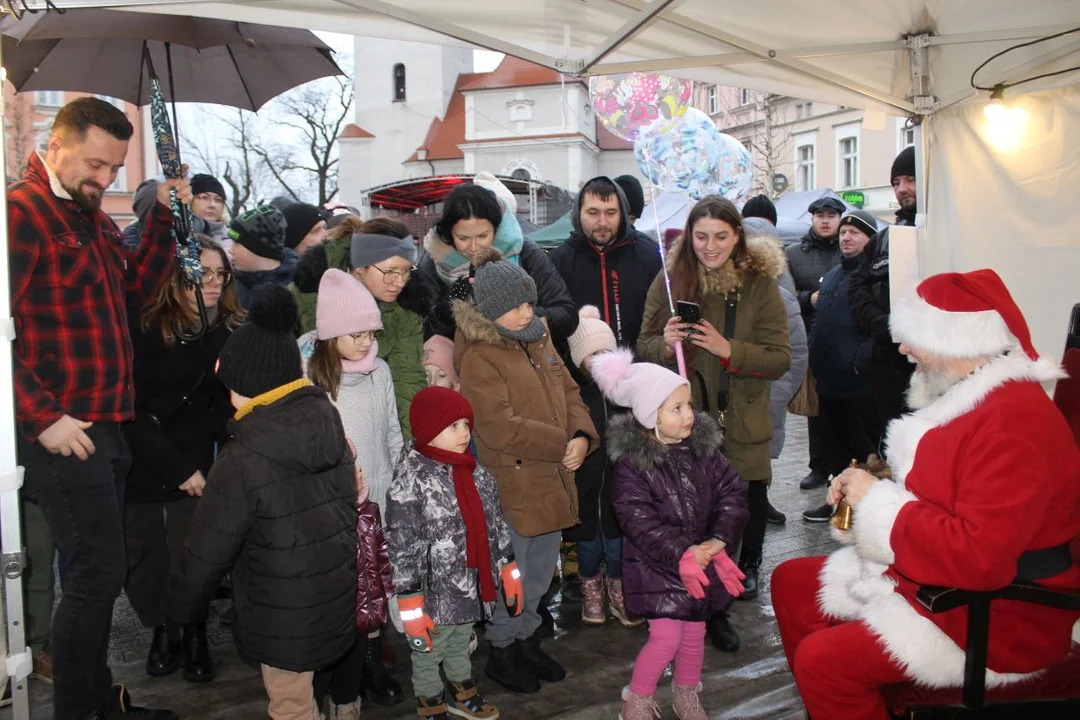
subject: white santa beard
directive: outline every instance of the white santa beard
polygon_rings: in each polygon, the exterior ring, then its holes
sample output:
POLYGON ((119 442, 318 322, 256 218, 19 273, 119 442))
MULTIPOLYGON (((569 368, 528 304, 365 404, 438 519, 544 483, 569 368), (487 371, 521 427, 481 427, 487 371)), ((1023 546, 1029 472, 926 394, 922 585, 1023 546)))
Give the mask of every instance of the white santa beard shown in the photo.
POLYGON ((920 365, 913 374, 906 396, 908 406, 915 411, 929 406, 944 395, 955 385, 967 375, 958 373, 948 368, 934 369, 926 368, 920 365))

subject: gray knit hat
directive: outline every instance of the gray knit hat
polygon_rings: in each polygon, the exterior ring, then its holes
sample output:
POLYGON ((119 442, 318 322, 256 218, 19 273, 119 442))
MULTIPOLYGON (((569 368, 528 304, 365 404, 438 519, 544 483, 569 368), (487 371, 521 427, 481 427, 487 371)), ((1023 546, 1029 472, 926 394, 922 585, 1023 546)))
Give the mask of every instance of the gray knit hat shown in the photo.
POLYGON ((146 217, 154 206, 156 199, 159 182, 157 179, 149 178, 140 183, 133 196, 133 211, 138 221, 144 222, 146 217))
POLYGON ((850 224, 864 232, 867 236, 872 237, 878 232, 878 224, 876 219, 872 214, 867 211, 859 209, 851 209, 843 214, 839 223, 839 227, 850 224))
POLYGON ((499 260, 486 262, 476 270, 473 292, 477 310, 486 318, 493 321, 525 303, 536 304, 538 295, 535 282, 518 264, 508 261, 499 260))
POLYGON ((358 233, 353 235, 351 240, 350 257, 352 268, 359 268, 369 267, 392 257, 400 257, 415 265, 417 253, 415 241, 411 235, 404 238, 398 238, 390 235, 358 233))

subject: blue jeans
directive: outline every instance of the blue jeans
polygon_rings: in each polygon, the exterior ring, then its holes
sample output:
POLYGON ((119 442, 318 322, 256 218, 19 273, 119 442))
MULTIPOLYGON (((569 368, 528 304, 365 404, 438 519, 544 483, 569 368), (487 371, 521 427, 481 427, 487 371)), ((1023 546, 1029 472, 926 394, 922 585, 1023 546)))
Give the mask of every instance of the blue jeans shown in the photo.
POLYGON ((598 528, 597 537, 592 541, 577 541, 578 566, 579 576, 590 578, 600 575, 602 559, 606 567, 607 578, 615 579, 622 579, 622 539, 609 539, 603 536, 602 531, 598 528))

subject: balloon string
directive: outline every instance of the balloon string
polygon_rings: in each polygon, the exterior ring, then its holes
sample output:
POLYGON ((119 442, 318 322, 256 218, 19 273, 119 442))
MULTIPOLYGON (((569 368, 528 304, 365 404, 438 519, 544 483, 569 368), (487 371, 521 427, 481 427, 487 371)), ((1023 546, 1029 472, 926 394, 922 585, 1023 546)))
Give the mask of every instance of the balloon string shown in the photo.
MULTIPOLYGON (((660 225, 657 207, 656 185, 651 181, 651 177, 659 177, 654 172, 651 155, 646 145, 642 150, 643 158, 649 171, 648 174, 653 197, 652 198, 651 206, 658 238, 658 243, 662 264, 662 272, 671 315, 675 317, 675 306, 668 267, 664 233, 660 225)), ((679 375, 688 380, 683 344, 681 340, 674 347, 679 375)))

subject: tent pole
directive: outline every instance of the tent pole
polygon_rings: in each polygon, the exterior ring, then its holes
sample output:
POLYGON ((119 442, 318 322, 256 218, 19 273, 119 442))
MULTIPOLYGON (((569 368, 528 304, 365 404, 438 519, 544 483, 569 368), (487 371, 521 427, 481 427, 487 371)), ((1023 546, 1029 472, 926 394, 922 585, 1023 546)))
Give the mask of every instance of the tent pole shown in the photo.
POLYGON ((675 0, 651 0, 648 5, 642 8, 636 16, 630 18, 616 31, 607 38, 585 61, 579 72, 584 73, 621 45, 657 15, 672 4, 675 0))

